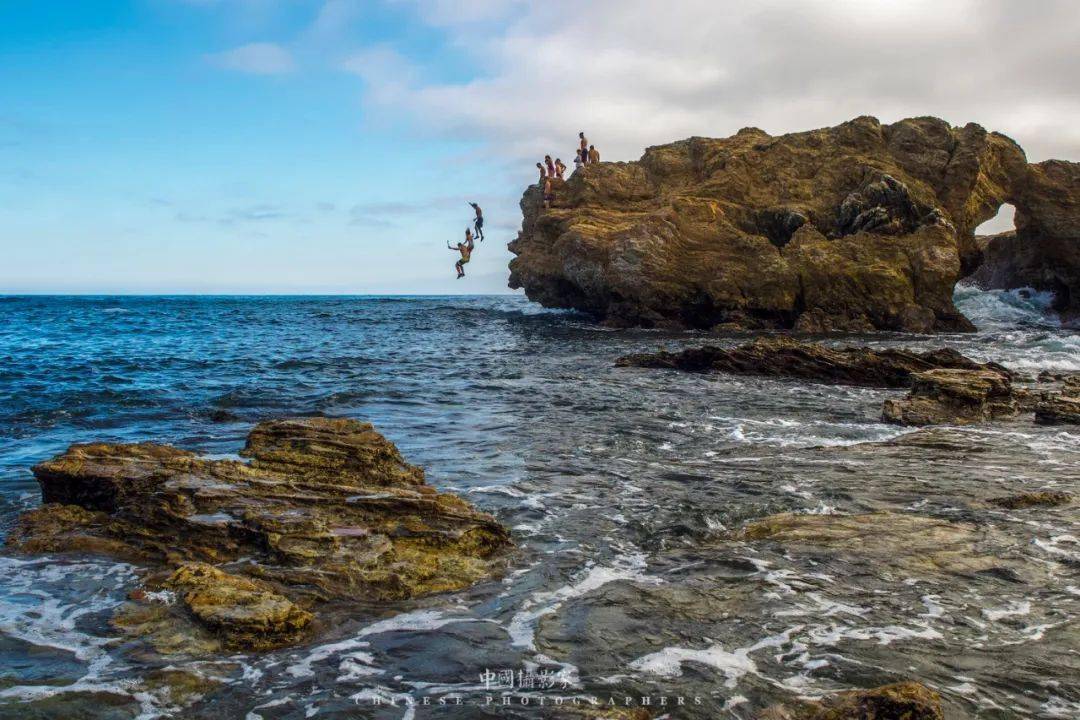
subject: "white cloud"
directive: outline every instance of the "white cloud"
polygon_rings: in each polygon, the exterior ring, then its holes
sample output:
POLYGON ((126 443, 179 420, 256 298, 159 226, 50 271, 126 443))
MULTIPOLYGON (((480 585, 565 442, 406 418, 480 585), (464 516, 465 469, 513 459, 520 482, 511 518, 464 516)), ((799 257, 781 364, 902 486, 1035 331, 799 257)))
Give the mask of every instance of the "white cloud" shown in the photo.
POLYGON ((220 67, 240 72, 261 75, 277 75, 292 72, 297 67, 291 52, 282 46, 272 43, 251 43, 223 52, 208 56, 211 62, 220 67))
POLYGON ((505 156, 530 157, 562 149, 569 155, 578 130, 584 129, 608 159, 636 159, 645 146, 694 135, 724 136, 750 124, 777 133, 835 124, 860 114, 873 114, 885 121, 932 113, 959 125, 972 120, 1014 136, 1036 160, 1052 156, 1080 160, 1080 134, 1074 122, 1080 114, 1080 16, 1071 0, 1049 0, 1022 4, 1007 0, 765 0, 744 3, 713 0, 595 0, 554 0, 527 4, 512 0, 393 0, 411 4, 420 19, 446 33, 447 42, 479 69, 477 78, 464 82, 424 81, 424 74, 383 65, 383 72, 366 72, 358 62, 350 66, 366 79, 368 104, 395 118, 405 116, 420 129, 492 142, 505 156))

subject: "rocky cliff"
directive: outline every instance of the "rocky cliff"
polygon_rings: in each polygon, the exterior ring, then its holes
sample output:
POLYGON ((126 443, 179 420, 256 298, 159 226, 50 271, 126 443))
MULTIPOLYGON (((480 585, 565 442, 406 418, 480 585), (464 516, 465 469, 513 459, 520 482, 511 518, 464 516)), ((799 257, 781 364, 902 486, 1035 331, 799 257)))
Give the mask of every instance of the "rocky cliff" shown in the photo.
POLYGON ((1006 202, 1016 205, 1018 234, 1036 246, 1071 248, 1073 260, 1080 229, 1075 164, 1056 162, 1031 165, 1016 142, 971 123, 958 129, 937 118, 913 118, 885 126, 872 117, 861 117, 835 127, 775 137, 751 127, 725 139, 694 138, 648 149, 638 162, 592 164, 555 186, 556 200, 545 210, 538 186, 529 187, 522 198, 523 228, 511 244, 510 284, 546 306, 579 309, 615 325, 775 327, 812 331, 896 330, 918 332, 970 330, 972 325, 952 305, 954 283, 979 268, 984 254, 973 232, 1006 202))

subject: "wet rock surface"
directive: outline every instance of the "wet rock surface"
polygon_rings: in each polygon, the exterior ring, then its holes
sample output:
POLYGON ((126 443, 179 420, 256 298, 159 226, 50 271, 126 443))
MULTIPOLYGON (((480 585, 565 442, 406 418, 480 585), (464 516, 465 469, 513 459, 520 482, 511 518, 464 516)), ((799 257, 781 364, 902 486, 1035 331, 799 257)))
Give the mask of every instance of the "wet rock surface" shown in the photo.
POLYGON ((781 336, 760 338, 733 348, 710 346, 691 348, 678 352, 663 351, 622 356, 616 362, 616 366, 673 369, 692 372, 719 372, 740 375, 757 375, 796 378, 820 382, 878 387, 906 388, 911 386, 913 374, 934 369, 991 369, 1008 375, 1008 370, 998 365, 978 363, 951 349, 946 348, 920 352, 892 349, 877 350, 867 347, 831 347, 781 336))
MULTIPOLYGON (((65 552, 107 555, 172 570, 147 582, 149 591, 175 594, 183 608, 226 649, 265 649, 298 641, 314 619, 308 609, 330 601, 389 601, 460 589, 490 575, 496 569, 500 553, 509 547, 509 533, 491 517, 460 499, 426 486, 422 470, 405 462, 396 448, 368 423, 342 419, 304 418, 259 423, 250 433, 243 453, 251 461, 209 460, 172 447, 147 443, 132 445, 93 444, 72 446, 67 452, 34 468, 45 504, 24 514, 7 539, 8 547, 26 553, 65 552)), ((119 623, 154 637, 156 647, 181 648, 162 626, 174 614, 147 601, 149 593, 141 594, 119 623)), ((215 643, 194 638, 196 647, 209 648, 215 643)))
POLYGON ((511 244, 510 285, 547 306, 579 309, 617 325, 696 327, 794 328, 808 332, 898 330, 914 332, 969 331, 974 328, 952 303, 953 286, 995 253, 978 245, 973 230, 1009 201, 1017 205, 1018 231, 1032 247, 1024 271, 999 272, 998 288, 1034 282, 1060 293, 1067 310, 1080 296, 1074 289, 1080 196, 1075 164, 1053 161, 1032 166, 1013 140, 972 123, 958 128, 936 118, 911 118, 887 126, 867 116, 834 127, 775 137, 751 127, 723 140, 697 137, 648 149, 638 162, 590 164, 560 185, 550 209, 543 206, 540 187, 529 187, 522 199, 523 225, 511 244))
POLYGON ((901 425, 969 424, 1016 416, 1020 411, 1009 376, 994 370, 972 370, 940 369, 913 374, 911 392, 906 398, 885 400, 882 420, 901 425))
POLYGON ((938 693, 917 682, 904 682, 871 689, 840 693, 820 701, 775 706, 766 710, 758 716, 758 720, 946 720, 938 693))

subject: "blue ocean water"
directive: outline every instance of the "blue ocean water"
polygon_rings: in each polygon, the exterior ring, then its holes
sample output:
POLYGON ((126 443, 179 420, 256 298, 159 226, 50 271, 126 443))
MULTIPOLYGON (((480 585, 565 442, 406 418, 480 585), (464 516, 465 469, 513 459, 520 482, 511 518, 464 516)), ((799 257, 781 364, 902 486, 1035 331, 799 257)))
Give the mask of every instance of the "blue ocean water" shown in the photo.
MULTIPOLYGON (((297 718, 317 714, 400 718, 403 712, 364 705, 374 695, 414 699, 447 686, 466 693, 484 669, 533 663, 572 667, 584 687, 704 694, 712 717, 720 706, 743 718, 795 692, 824 692, 899 678, 911 668, 942 691, 956 718, 1008 707, 1019 717, 1080 711, 1080 694, 1060 687, 1069 672, 1079 582, 1065 564, 1030 584, 990 576, 957 586, 822 583, 818 562, 716 540, 743 521, 774 512, 826 513, 886 510, 989 523, 1032 568, 1080 559, 1072 516, 1014 517, 986 510, 980 499, 1019 487, 1079 489, 1080 438, 1073 431, 1015 423, 945 431, 963 451, 905 443, 909 430, 880 423, 881 401, 895 391, 806 384, 777 379, 700 376, 614 368, 619 355, 703 340, 731 345, 749 336, 605 329, 576 314, 543 309, 519 297, 0 297, 0 533, 40 498, 29 468, 75 442, 156 440, 213 455, 234 455, 254 422, 271 417, 319 414, 369 419, 441 488, 461 493, 511 527, 520 550, 507 577, 455 595, 345 616, 311 647, 187 666, 224 683, 212 702, 180 708, 139 684, 159 664, 109 643, 108 613, 137 582, 137 569, 102 559, 0 557, 0 717, 42 700, 100 691, 132 702, 135 716, 297 718), (739 623, 686 627, 682 618, 695 603, 715 602, 718 594, 742 598, 725 607, 739 623), (960 668, 950 662, 956 647, 979 647, 994 656, 960 668), (648 608, 649 632, 635 625, 636 607, 648 608), (894 600, 868 606, 866 594, 885 594, 894 600), (1010 662, 1025 663, 1030 672, 1007 672, 1010 662)), ((1024 373, 1080 371, 1080 337, 1044 315, 1045 297, 959 288, 956 302, 981 328, 976 335, 855 337, 830 340, 910 347, 952 346, 979 360, 997 360, 1024 373)), ((828 572, 858 574, 844 564, 828 572)))

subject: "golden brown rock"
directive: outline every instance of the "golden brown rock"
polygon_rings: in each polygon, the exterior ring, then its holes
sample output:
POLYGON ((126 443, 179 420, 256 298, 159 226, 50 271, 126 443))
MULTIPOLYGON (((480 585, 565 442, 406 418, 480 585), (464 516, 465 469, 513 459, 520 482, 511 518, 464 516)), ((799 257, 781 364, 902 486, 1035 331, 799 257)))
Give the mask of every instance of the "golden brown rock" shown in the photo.
POLYGON ((1018 401, 1014 395, 1009 376, 994 369, 967 370, 963 369, 935 369, 914 374, 912 388, 907 398, 885 400, 883 408, 883 420, 894 424, 909 425, 953 424, 962 425, 1015 416, 1019 411, 1018 401))
POLYGON ((1057 169, 1029 165, 1022 150, 1012 140, 972 124, 957 129, 936 118, 912 118, 888 126, 865 116, 835 127, 775 137, 751 127, 725 139, 694 138, 648 149, 638 162, 588 165, 560 186, 551 209, 544 209, 539 186, 528 188, 521 202, 524 219, 518 238, 511 243, 510 284, 546 306, 575 308, 620 325, 685 326, 793 327, 806 331, 904 330, 918 332, 969 330, 973 328, 951 302, 954 283, 971 272, 982 258, 973 231, 1007 202, 1016 203, 1032 232, 1068 234, 1076 224, 1074 188, 1056 177, 1057 169))
POLYGON ((870 689, 843 692, 815 702, 806 702, 770 707, 758 716, 759 720, 945 720, 938 693, 917 682, 903 682, 870 689))
MULTIPOLYGON (((175 590, 194 618, 224 638, 226 647, 268 647, 297 639, 312 617, 296 605, 331 600, 392 600, 459 589, 490 575, 510 540, 500 523, 453 495, 438 492, 424 484, 423 471, 405 462, 395 447, 368 424, 346 419, 306 418, 264 422, 253 429, 243 452, 251 462, 204 459, 180 449, 147 443, 132 445, 74 445, 65 453, 34 468, 46 505, 22 515, 7 544, 24 552, 85 552, 111 555, 178 568, 161 586, 175 590)), ((139 626, 154 620, 135 612, 129 624, 139 626)))

